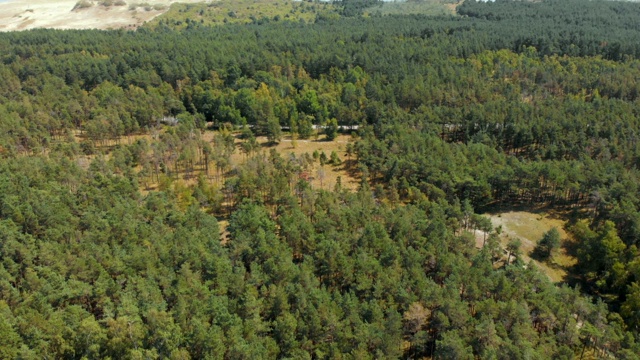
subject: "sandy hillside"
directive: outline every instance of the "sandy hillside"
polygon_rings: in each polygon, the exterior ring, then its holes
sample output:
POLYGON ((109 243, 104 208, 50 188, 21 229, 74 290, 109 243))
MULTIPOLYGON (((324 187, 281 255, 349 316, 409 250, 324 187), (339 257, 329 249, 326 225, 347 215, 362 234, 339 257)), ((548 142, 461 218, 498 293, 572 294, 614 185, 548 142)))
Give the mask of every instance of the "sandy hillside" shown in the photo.
MULTIPOLYGON (((167 10, 170 4, 178 1, 168 0, 138 0, 110 1, 114 4, 108 7, 101 5, 102 1, 81 0, 85 7, 77 7, 79 0, 0 0, 0 31, 7 31, 24 30, 36 28, 79 29, 96 28, 100 29, 119 28, 129 28, 136 27, 162 13, 167 10)), ((203 0, 181 0, 178 2, 203 2, 203 0)))

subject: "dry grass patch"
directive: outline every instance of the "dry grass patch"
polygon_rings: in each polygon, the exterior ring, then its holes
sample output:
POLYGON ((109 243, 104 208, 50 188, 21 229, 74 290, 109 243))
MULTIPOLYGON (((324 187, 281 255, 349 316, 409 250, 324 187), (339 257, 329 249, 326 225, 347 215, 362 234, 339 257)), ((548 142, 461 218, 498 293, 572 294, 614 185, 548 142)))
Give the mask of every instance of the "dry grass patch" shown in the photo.
MULTIPOLYGON (((333 141, 323 141, 322 137, 318 140, 310 139, 293 141, 290 135, 286 134, 279 143, 274 145, 269 143, 266 137, 260 136, 256 138, 260 146, 260 152, 267 154, 274 148, 281 156, 286 157, 293 153, 297 158, 306 155, 313 156, 314 151, 320 153, 324 152, 328 159, 334 150, 341 162, 340 165, 325 164, 323 167, 318 160, 313 165, 307 172, 312 187, 316 189, 333 190, 340 176, 342 188, 350 190, 356 190, 359 184, 359 180, 353 177, 353 173, 346 168, 348 158, 345 151, 348 143, 354 141, 350 135, 341 134, 333 141)), ((236 133, 236 149, 231 156, 231 163, 232 167, 238 166, 246 161, 248 157, 240 149, 240 145, 244 140, 240 139, 240 134, 236 133)), ((209 131, 204 134, 203 138, 208 141, 212 141, 215 132, 209 131)))
POLYGON ((315 152, 321 153, 324 152, 328 159, 333 151, 335 151, 342 164, 336 165, 326 164, 322 167, 319 162, 314 163, 314 167, 310 175, 312 178, 311 184, 316 188, 321 188, 327 190, 333 190, 340 176, 342 187, 351 190, 356 190, 360 181, 353 177, 346 167, 347 162, 346 147, 349 142, 354 140, 348 135, 339 135, 334 141, 312 140, 300 140, 292 141, 290 137, 286 138, 275 147, 278 152, 283 155, 292 153, 299 157, 306 153, 311 155, 315 152))
MULTIPOLYGON (((258 151, 267 155, 274 148, 282 157, 286 158, 292 154, 297 157, 308 156, 313 157, 314 152, 320 154, 324 153, 329 160, 333 151, 340 161, 339 165, 327 163, 321 165, 319 160, 314 161, 310 169, 306 170, 306 176, 309 180, 312 187, 316 189, 334 190, 339 178, 343 189, 356 190, 359 184, 359 180, 347 166, 348 160, 354 160, 353 154, 349 159, 346 153, 347 144, 355 142, 351 135, 339 134, 334 141, 324 141, 322 135, 319 140, 311 139, 300 139, 293 141, 287 133, 278 144, 270 144, 266 137, 260 136, 256 138, 260 147, 258 151)), ((109 159, 111 151, 118 145, 130 145, 143 138, 150 144, 157 141, 152 134, 135 134, 115 139, 110 139, 102 141, 94 145, 94 152, 104 154, 105 158, 109 159)), ((240 143, 245 142, 237 131, 234 135, 235 139, 235 150, 231 156, 231 169, 247 162, 248 156, 241 149, 240 143)), ((192 186, 196 184, 198 175, 203 169, 198 168, 192 174, 180 173, 180 180, 187 186, 192 186)), ((75 141, 80 144, 93 142, 80 131, 74 131, 73 136, 75 141)), ((156 182, 150 181, 140 190, 144 193, 155 190, 159 187, 156 182)), ((203 140, 212 144, 216 131, 205 131, 202 135, 203 140)), ((220 182, 217 186, 223 186, 220 182)), ((93 158, 93 155, 86 158, 93 158)), ((157 133, 162 133, 162 129, 157 133)))
POLYGON ((220 233, 220 241, 222 245, 224 245, 228 242, 229 238, 229 234, 228 230, 229 222, 228 220, 219 220, 218 222, 220 233))

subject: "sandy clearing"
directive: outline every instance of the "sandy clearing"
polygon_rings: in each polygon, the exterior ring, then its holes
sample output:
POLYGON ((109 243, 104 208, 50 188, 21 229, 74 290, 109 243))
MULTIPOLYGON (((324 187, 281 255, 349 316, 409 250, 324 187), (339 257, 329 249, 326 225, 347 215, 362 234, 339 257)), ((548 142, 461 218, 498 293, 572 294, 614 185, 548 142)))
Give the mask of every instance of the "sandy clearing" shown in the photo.
POLYGON ((567 267, 572 266, 575 262, 575 258, 568 255, 564 246, 557 250, 550 262, 540 262, 531 258, 531 255, 534 250, 539 239, 541 239, 544 233, 555 227, 559 230, 563 242, 571 241, 570 237, 564 230, 565 221, 543 212, 511 211, 493 214, 487 214, 491 220, 494 227, 502 226, 501 237, 501 242, 504 249, 511 238, 519 238, 521 241, 521 251, 524 262, 528 263, 532 261, 554 282, 560 282, 564 281, 567 274, 567 267))
MULTIPOLYGON (((169 6, 176 1, 172 0, 154 0, 126 1, 126 5, 106 7, 99 5, 97 1, 90 2, 94 5, 87 8, 74 10, 77 0, 9 0, 0 2, 0 31, 12 31, 39 28, 72 29, 84 29, 135 28, 168 10, 169 6), (143 3, 149 6, 133 8, 130 7, 143 3), (154 5, 162 6, 161 10, 153 9, 154 5), (144 7, 150 8, 148 12, 144 7)), ((179 2, 191 3, 204 2, 201 0, 180 0, 179 2)))

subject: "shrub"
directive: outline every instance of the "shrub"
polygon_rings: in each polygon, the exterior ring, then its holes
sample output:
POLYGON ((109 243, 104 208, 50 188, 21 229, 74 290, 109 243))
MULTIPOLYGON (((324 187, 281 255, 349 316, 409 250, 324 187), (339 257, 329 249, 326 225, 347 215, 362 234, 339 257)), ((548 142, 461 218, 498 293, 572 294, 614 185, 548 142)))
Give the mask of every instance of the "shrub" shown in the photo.
POLYGON ((75 5, 72 10, 75 10, 88 8, 93 6, 94 5, 93 2, 86 0, 79 0, 75 5))

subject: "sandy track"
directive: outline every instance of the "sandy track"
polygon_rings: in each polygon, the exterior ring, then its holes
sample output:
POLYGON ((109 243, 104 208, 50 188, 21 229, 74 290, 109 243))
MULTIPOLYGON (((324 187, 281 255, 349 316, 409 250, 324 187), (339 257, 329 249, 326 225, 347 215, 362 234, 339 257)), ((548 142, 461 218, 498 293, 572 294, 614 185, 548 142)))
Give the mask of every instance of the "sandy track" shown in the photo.
MULTIPOLYGON (((0 31, 7 31, 26 30, 36 28, 74 29, 84 29, 135 28, 168 10, 170 4, 178 1, 168 0, 125 0, 127 4, 122 6, 113 6, 107 7, 99 5, 97 1, 92 1, 93 5, 87 8, 73 10, 79 0, 0 0, 0 31), (147 9, 141 6, 131 10, 131 6, 142 3, 148 4, 147 9), (153 5, 161 5, 165 9, 154 9, 153 5)), ((181 0, 178 2, 203 2, 203 0, 181 0)))

